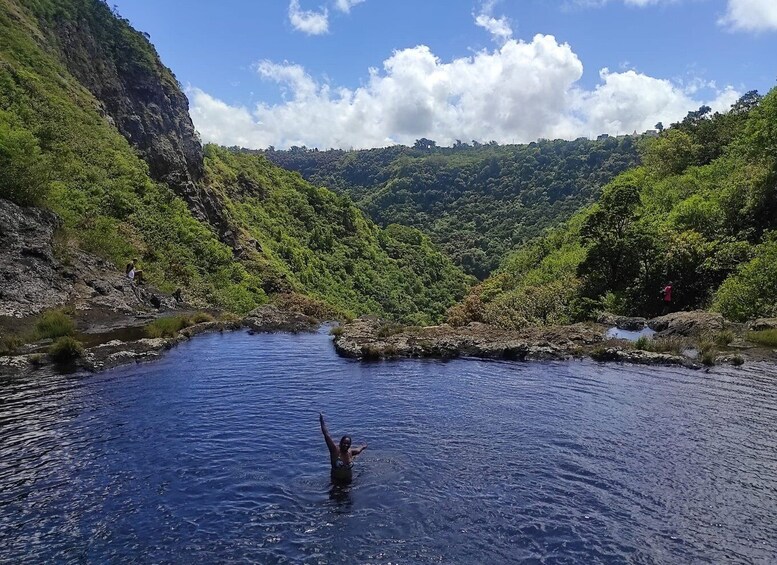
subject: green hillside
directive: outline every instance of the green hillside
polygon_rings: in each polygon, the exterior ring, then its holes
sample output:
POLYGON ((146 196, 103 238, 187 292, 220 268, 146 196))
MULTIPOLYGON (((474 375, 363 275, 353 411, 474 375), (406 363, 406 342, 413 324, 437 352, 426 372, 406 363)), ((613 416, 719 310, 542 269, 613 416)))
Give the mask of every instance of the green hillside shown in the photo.
POLYGON ((377 228, 347 199, 312 185, 270 164, 260 156, 235 155, 216 147, 207 147, 205 158, 191 126, 184 97, 172 73, 161 64, 150 42, 99 0, 0 0, 0 196, 22 204, 50 207, 64 219, 60 247, 65 261, 67 246, 76 246, 107 258, 120 268, 130 257, 139 257, 149 280, 164 291, 182 287, 193 300, 244 313, 277 292, 294 290, 326 301, 344 313, 355 314, 371 312, 414 322, 433 322, 465 292, 469 280, 416 231, 401 227, 377 228))
POLYGON ((706 106, 692 113, 644 146, 643 165, 622 174, 606 186, 598 202, 577 214, 563 226, 522 247, 504 261, 499 270, 450 312, 452 322, 460 323, 477 319, 511 327, 537 323, 584 319, 599 310, 636 315, 657 315, 664 307, 658 291, 670 280, 674 285, 673 309, 711 308, 736 321, 777 315, 777 155, 777 88, 762 98, 753 92, 742 97, 727 114, 713 113, 706 106))
POLYGON ((457 144, 454 148, 438 147, 431 140, 419 140, 413 148, 400 146, 361 151, 322 151, 293 148, 288 151, 264 151, 269 159, 285 168, 300 172, 306 179, 352 197, 378 224, 400 223, 424 230, 466 271, 482 278, 495 268, 508 251, 566 220, 580 208, 593 202, 603 186, 619 173, 638 164, 638 137, 625 136, 595 141, 580 139, 575 141, 545 140, 527 145, 457 144))

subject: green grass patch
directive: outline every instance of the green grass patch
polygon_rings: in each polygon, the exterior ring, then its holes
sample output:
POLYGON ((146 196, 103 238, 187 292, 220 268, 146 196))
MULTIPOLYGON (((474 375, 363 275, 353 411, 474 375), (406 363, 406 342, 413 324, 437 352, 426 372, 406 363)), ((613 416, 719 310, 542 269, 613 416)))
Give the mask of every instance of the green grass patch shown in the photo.
POLYGON ((81 357, 83 353, 83 345, 77 340, 70 336, 63 336, 56 340, 49 349, 48 353, 52 360, 58 363, 64 363, 69 362, 81 357))
POLYGON ((147 336, 151 338, 172 337, 176 335, 181 330, 194 324, 191 318, 183 316, 172 316, 158 319, 145 326, 145 332, 147 336))
POLYGON ((197 312, 192 316, 191 321, 195 324, 210 322, 214 321, 214 317, 210 314, 206 312, 197 312))
POLYGON ((762 331, 748 332, 748 340, 757 344, 768 347, 777 347, 777 329, 771 329, 762 331))
POLYGON ((0 355, 4 355, 13 354, 18 348, 22 346, 25 342, 20 336, 14 334, 10 334, 0 338, 0 355))
POLYGON ((724 330, 719 332, 713 336, 713 340, 717 346, 722 347, 726 347, 732 342, 733 342, 736 336, 731 330, 724 330))
POLYGON ((35 330, 38 338, 57 338, 65 336, 72 336, 75 332, 75 324, 70 316, 61 310, 54 310, 43 313, 36 323, 35 330))
POLYGON ((337 337, 338 336, 342 335, 342 334, 344 330, 342 326, 335 326, 330 329, 330 335, 337 337))

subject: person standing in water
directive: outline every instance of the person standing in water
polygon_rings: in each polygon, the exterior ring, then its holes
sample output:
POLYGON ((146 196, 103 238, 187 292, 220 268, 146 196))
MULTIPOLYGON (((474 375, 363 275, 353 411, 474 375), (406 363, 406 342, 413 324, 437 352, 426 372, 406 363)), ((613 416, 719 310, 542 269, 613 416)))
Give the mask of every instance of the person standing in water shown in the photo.
POLYGON ((353 459, 367 448, 367 445, 357 448, 351 448, 351 437, 346 435, 342 437, 338 445, 334 442, 329 433, 325 423, 323 414, 319 412, 319 419, 322 433, 324 436, 329 451, 331 463, 331 475, 333 480, 349 482, 352 478, 353 459))

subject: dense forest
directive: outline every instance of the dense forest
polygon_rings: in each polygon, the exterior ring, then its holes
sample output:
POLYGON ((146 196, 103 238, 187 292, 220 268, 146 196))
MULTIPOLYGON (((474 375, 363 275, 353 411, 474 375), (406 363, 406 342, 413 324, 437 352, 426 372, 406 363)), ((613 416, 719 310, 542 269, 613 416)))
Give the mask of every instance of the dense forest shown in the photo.
POLYGON ((361 151, 319 150, 295 147, 287 151, 268 150, 263 152, 271 161, 287 169, 298 171, 309 181, 349 196, 380 225, 398 223, 422 229, 465 271, 482 278, 497 266, 507 252, 569 218, 582 207, 593 202, 603 186, 620 173, 638 164, 638 146, 641 136, 622 136, 594 141, 579 139, 575 141, 544 140, 526 145, 469 144, 460 142, 451 147, 438 147, 433 140, 419 139, 413 147, 398 146, 361 151))
POLYGON ((477 320, 514 328, 533 323, 555 323, 587 319, 600 310, 633 315, 656 315, 664 308, 659 290, 670 281, 675 289, 671 309, 710 308, 740 322, 760 316, 777 316, 777 181, 777 88, 764 97, 750 91, 726 113, 712 113, 709 107, 700 108, 643 145, 643 164, 622 174, 607 185, 598 201, 575 215, 565 224, 544 234, 508 256, 498 270, 449 313, 453 324, 477 320))
POLYGON ((102 2, 93 0, 0 0, 0 196, 20 204, 47 207, 61 215, 64 225, 57 237, 62 262, 67 260, 68 249, 77 247, 111 260, 119 268, 131 257, 139 257, 148 280, 168 293, 181 286, 192 300, 242 313, 266 301, 273 293, 295 291, 327 302, 345 315, 370 312, 414 323, 433 323, 467 290, 470 280, 418 230, 393 225, 380 230, 347 197, 309 184, 295 173, 285 172, 259 155, 235 154, 217 147, 199 147, 178 83, 170 71, 161 64, 151 43, 102 2), (207 212, 222 221, 221 231, 208 221, 207 212), (184 111, 173 113, 178 100, 183 100, 184 111), (151 102, 142 97, 161 93, 151 102), (142 112, 160 112, 149 117, 142 112))

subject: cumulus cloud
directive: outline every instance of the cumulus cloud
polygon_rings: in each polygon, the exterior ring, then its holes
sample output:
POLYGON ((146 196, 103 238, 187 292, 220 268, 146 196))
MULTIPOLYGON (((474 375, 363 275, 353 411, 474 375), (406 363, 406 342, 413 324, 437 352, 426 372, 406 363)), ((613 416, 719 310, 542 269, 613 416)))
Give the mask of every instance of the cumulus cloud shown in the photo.
POLYGON ((299 0, 290 0, 288 13, 291 24, 296 30, 301 31, 310 35, 320 35, 328 32, 328 12, 325 8, 320 12, 305 10, 301 9, 299 0))
POLYGON ((447 146, 457 139, 508 142, 527 142, 542 138, 566 138, 645 131, 659 121, 666 123, 680 119, 689 111, 707 103, 715 109, 727 109, 739 95, 732 89, 714 89, 712 84, 693 81, 686 86, 629 70, 622 72, 601 71, 599 85, 589 90, 578 85, 583 73, 583 64, 567 43, 559 43, 552 35, 536 35, 530 42, 510 39, 497 48, 444 63, 424 45, 393 52, 380 69, 371 69, 363 85, 355 89, 341 88, 314 79, 299 65, 261 61, 255 69, 263 79, 277 83, 285 98, 277 104, 261 103, 252 108, 231 106, 196 88, 188 90, 192 103, 192 118, 205 141, 249 147, 306 145, 310 147, 365 148, 401 143, 407 145, 424 136, 447 146), (700 96, 703 91, 711 92, 706 98, 700 96))
POLYGON ((335 0, 335 7, 340 11, 346 13, 350 12, 351 8, 358 4, 362 3, 366 0, 335 0))
POLYGON ((747 31, 760 32, 772 30, 777 30, 777 0, 728 0, 727 10, 725 15, 719 21, 718 23, 735 31, 747 31))

